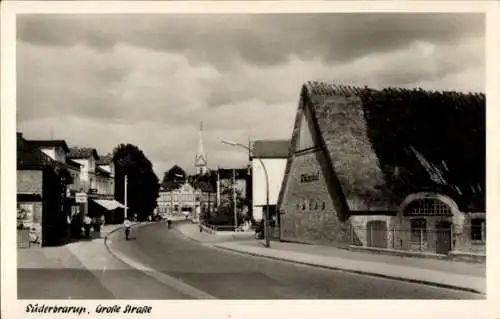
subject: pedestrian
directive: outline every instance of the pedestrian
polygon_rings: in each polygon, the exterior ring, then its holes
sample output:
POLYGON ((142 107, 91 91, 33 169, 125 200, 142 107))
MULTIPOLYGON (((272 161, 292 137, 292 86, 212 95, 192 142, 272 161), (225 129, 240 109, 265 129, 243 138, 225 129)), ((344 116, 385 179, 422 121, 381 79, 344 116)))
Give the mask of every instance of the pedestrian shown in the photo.
POLYGON ((172 218, 170 214, 167 216, 167 222, 168 228, 171 228, 172 220, 172 218))
POLYGON ((131 222, 127 219, 129 218, 125 218, 124 220, 125 234, 126 240, 128 240, 130 235, 131 222))
POLYGON ((90 238, 90 231, 92 220, 87 214, 84 218, 84 224, 85 238, 90 238))

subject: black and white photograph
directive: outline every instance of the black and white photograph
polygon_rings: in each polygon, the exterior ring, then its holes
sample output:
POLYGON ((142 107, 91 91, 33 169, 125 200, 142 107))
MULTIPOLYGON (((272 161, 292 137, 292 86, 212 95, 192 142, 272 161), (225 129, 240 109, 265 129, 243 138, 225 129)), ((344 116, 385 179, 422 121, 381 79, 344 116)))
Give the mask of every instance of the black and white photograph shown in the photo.
MULTIPOLYGON (((2 130, 2 161, 7 151, 12 162, 1 171, 11 171, 10 192, 16 198, 17 220, 14 226, 12 204, 2 220, 2 260, 8 244, 17 290, 9 298, 23 301, 23 314, 82 313, 89 316, 152 314, 151 300, 386 300, 487 300, 487 226, 490 222, 486 199, 487 181, 487 14, 483 12, 453 12, 450 4, 449 12, 407 11, 338 12, 334 11, 236 12, 78 12, 22 12, 14 15, 15 83, 10 86, 15 105, 2 105, 2 123, 8 106, 16 145, 4 145, 6 130, 2 130), (67 301, 100 300, 97 307, 67 301), (116 303, 112 300, 134 300, 134 303, 116 303)), ((2 201, 8 192, 2 185, 2 201)))

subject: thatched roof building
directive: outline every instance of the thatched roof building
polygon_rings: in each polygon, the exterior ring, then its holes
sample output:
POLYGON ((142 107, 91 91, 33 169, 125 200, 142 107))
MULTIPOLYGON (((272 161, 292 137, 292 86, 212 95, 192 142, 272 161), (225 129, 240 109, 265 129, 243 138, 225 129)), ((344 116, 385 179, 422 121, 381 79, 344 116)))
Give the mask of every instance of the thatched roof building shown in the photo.
POLYGON ((485 211, 485 95, 450 92, 432 92, 428 91, 390 88, 377 90, 316 82, 309 82, 303 85, 289 152, 289 156, 278 204, 282 206, 290 175, 291 165, 301 138, 301 128, 304 124, 302 114, 310 119, 314 147, 324 150, 329 167, 338 181, 344 200, 345 212, 396 211, 403 198, 411 193, 421 191, 434 191, 448 195, 456 201, 462 211, 485 211))

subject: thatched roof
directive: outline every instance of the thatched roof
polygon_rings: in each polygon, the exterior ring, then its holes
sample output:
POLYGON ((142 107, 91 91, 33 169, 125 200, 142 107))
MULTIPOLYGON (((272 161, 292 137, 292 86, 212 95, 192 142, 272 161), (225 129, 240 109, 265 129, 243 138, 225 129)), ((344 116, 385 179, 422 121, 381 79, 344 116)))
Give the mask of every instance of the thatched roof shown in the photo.
MULTIPOLYGON (((412 192, 431 190, 443 192, 455 199, 463 210, 484 210, 485 178, 484 170, 485 154, 484 116, 485 112, 485 97, 481 94, 468 94, 453 92, 433 92, 392 88, 377 90, 314 82, 303 85, 291 146, 295 145, 302 115, 306 109, 310 115, 332 170, 340 182, 346 205, 350 211, 396 210, 403 198, 412 192)), ((288 159, 283 186, 287 180, 291 163, 288 159)), ((285 187, 282 187, 279 199, 281 204, 285 187)))

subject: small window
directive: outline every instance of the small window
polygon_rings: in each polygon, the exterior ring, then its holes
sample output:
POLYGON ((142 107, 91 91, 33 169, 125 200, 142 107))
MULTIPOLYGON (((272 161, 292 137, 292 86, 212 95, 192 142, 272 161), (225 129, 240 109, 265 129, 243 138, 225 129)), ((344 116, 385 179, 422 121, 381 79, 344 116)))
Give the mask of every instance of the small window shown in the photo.
POLYGON ((322 203, 322 210, 325 210, 326 208, 326 203, 324 200, 322 203))
POLYGON ((478 241, 484 241, 486 236, 485 237, 485 232, 486 228, 485 227, 485 223, 484 219, 473 219, 471 222, 471 240, 478 241))

